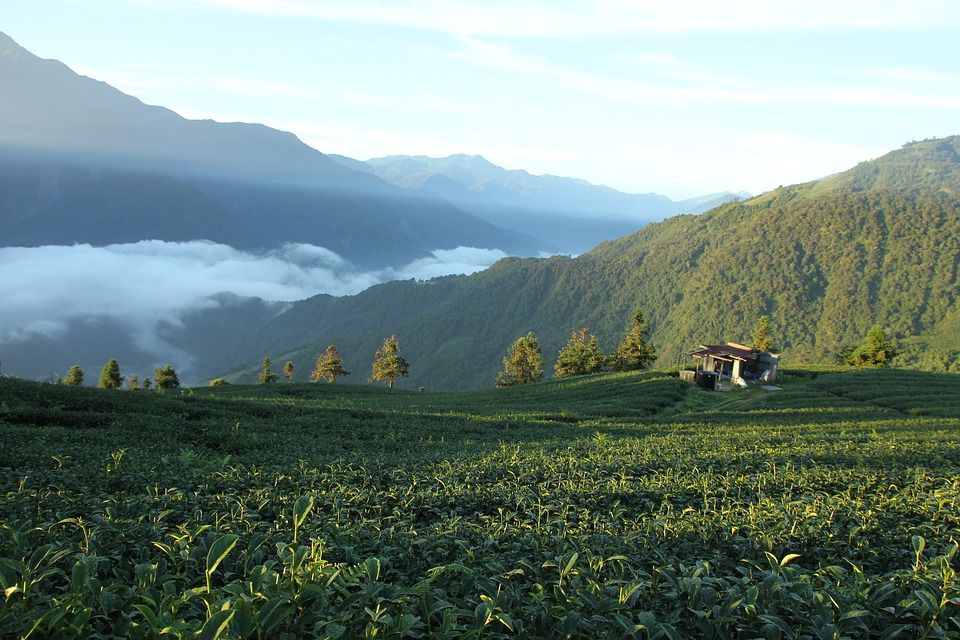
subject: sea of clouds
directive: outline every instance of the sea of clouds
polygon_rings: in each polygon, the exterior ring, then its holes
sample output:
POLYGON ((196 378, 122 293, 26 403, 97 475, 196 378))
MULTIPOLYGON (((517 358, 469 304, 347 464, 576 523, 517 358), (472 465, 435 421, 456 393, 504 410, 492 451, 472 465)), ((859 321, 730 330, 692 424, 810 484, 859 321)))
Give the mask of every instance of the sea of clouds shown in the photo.
POLYGON ((162 359, 167 346, 156 333, 162 324, 178 325, 185 313, 222 304, 214 294, 227 293, 273 301, 296 301, 318 294, 351 295, 384 281, 413 279, 424 280, 444 275, 473 273, 489 266, 507 254, 499 250, 464 247, 433 252, 402 267, 362 272, 337 254, 322 247, 306 244, 290 244, 262 253, 251 253, 208 241, 170 242, 153 240, 97 247, 86 245, 0 248, 0 344, 26 340, 38 335, 56 339, 79 319, 107 319, 129 329, 130 337, 144 349, 162 359))

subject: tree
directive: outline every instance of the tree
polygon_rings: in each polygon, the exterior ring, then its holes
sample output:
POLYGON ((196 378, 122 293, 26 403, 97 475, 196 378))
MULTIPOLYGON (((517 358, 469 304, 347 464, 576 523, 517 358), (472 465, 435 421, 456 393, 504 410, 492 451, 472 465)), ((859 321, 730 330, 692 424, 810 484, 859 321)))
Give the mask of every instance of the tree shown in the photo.
POLYGON ((857 347, 849 344, 842 344, 833 351, 829 353, 832 362, 839 365, 846 365, 851 356, 857 347))
POLYGON ((326 379, 328 383, 335 383, 338 377, 350 375, 350 372, 344 369, 343 365, 343 361, 334 345, 329 345, 326 349, 326 353, 318 357, 310 379, 314 382, 318 382, 322 379, 326 379))
POLYGON ((372 381, 387 380, 389 388, 394 388, 395 377, 408 377, 409 364, 399 353, 400 349, 397 337, 393 335, 386 339, 381 347, 376 353, 372 368, 372 381))
POLYGON ((294 363, 289 360, 283 364, 282 372, 288 382, 292 382, 293 377, 294 373, 294 363))
POLYGON ((273 374, 271 370, 271 361, 269 357, 264 357, 258 377, 258 384, 270 384, 275 382, 277 378, 276 374, 273 374))
POLYGON ((145 377, 142 384, 142 388, 144 391, 148 391, 152 388, 153 382, 150 377, 145 377))
POLYGON ((526 336, 520 337, 512 344, 503 360, 503 370, 496 375, 496 387, 506 387, 537 382, 541 380, 543 375, 543 367, 541 350, 536 335, 530 331, 526 336))
MULTIPOLYGON (((168 389, 179 388, 180 384, 178 377, 172 365, 168 364, 163 367, 155 369, 154 382, 157 390, 162 392, 168 389)), ((144 382, 144 388, 149 389, 148 378, 144 382)))
POLYGON ((72 365, 66 373, 62 381, 63 384, 69 386, 82 386, 84 377, 84 373, 79 365, 72 365))
POLYGON ((769 320, 768 316, 764 315, 758 318, 753 330, 753 338, 752 347, 755 351, 764 352, 770 352, 774 348, 772 339, 769 332, 769 320))
POLYGON ((898 353, 892 342, 887 340, 881 325, 876 324, 869 330, 863 343, 847 356, 845 363, 850 366, 863 367, 886 367, 898 353))
POLYGON ((119 366, 116 359, 110 359, 104 366, 101 372, 98 383, 98 387, 102 389, 118 389, 122 384, 123 378, 120 374, 119 366))
POLYGON ((625 334, 622 342, 610 357, 609 361, 612 368, 617 371, 629 371, 638 370, 648 367, 656 358, 656 352, 653 346, 648 343, 645 337, 646 330, 642 311, 638 309, 633 314, 630 325, 625 334))
POLYGON ((139 391, 140 389, 139 379, 137 375, 134 375, 129 378, 128 383, 128 391, 139 391))
POLYGON ((602 370, 606 363, 606 358, 599 348, 596 335, 589 334, 589 330, 585 327, 571 333, 569 341, 560 351, 554 369, 555 377, 560 378, 598 372, 602 370))

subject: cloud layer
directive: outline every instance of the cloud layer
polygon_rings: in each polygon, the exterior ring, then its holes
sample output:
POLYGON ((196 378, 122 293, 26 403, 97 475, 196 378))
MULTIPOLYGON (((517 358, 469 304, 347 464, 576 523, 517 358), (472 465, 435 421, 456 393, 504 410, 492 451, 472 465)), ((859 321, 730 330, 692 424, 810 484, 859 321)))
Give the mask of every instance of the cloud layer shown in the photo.
POLYGON ((39 334, 56 340, 77 320, 108 319, 125 328, 136 345, 161 359, 168 356, 170 348, 157 334, 161 324, 178 325, 184 313, 220 305, 214 295, 225 292, 272 301, 297 301, 317 294, 350 295, 384 281, 402 279, 427 279, 441 275, 473 273, 506 256, 502 251, 465 247, 436 251, 401 268, 360 272, 337 254, 322 247, 306 244, 289 244, 264 254, 247 253, 222 244, 200 241, 183 242, 145 241, 97 247, 88 245, 0 248, 0 300, 0 344, 26 340, 39 334))
POLYGON ((824 28, 845 28, 894 30, 921 27, 936 27, 960 17, 960 11, 955 5, 939 0, 849 0, 840 4, 829 0, 790 0, 774 3, 757 0, 736 0, 720 3, 709 0, 677 0, 668 3, 657 0, 626 2, 615 0, 558 3, 542 1, 482 3, 452 2, 445 0, 406 0, 402 2, 282 0, 180 0, 188 6, 275 16, 304 18, 337 22, 371 24, 465 35, 525 38, 601 36, 726 31, 730 32, 824 28))

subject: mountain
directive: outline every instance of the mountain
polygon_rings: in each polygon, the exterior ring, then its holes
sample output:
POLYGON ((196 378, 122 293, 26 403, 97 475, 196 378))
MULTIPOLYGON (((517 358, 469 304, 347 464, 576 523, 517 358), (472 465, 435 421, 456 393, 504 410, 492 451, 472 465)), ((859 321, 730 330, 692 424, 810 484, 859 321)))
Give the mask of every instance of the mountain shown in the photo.
POLYGON ((4 246, 83 242, 102 244, 150 239, 207 239, 243 248, 265 248, 292 241, 321 245, 366 268, 402 264, 435 249, 462 246, 497 248, 516 254, 535 254, 545 243, 484 221, 433 195, 398 188, 367 172, 349 169, 287 133, 256 124, 188 120, 167 109, 148 105, 101 82, 77 74, 58 61, 40 59, 0 32, 0 86, 4 86, 4 99, 0 101, 0 233, 4 246))
POLYGON ((614 216, 636 220, 652 215, 662 215, 663 209, 672 208, 675 203, 665 196, 654 194, 626 194, 607 187, 594 185, 582 180, 547 175, 536 176, 522 170, 507 170, 491 163, 481 156, 460 154, 441 158, 432 158, 421 156, 392 156, 367 160, 376 175, 396 185, 411 188, 446 189, 447 193, 460 197, 481 196, 488 201, 502 204, 521 205, 533 210, 554 211, 564 214, 571 213, 614 216), (432 180, 437 177, 447 178, 437 183, 432 180))
POLYGON ((585 325, 599 336, 602 349, 614 349, 635 306, 645 311, 661 365, 676 365, 684 351, 704 342, 724 340, 748 341, 756 318, 768 314, 772 332, 788 363, 826 361, 845 346, 860 341, 872 324, 881 323, 906 349, 900 362, 935 369, 960 368, 960 136, 909 144, 882 157, 822 180, 780 188, 751 200, 725 204, 698 216, 682 215, 647 226, 635 234, 602 244, 579 258, 506 259, 475 275, 383 284, 349 297, 318 296, 299 303, 233 342, 244 345, 228 355, 207 353, 200 357, 211 372, 221 373, 243 356, 252 364, 264 355, 294 359, 299 370, 309 370, 313 359, 329 344, 336 344, 357 381, 367 377, 373 353, 385 336, 396 334, 412 368, 406 385, 442 389, 461 389, 490 386, 509 343, 532 330, 539 336, 548 367, 572 330, 585 325))
POLYGON ((546 175, 534 175, 522 170, 507 170, 492 163, 481 156, 460 154, 441 158, 418 156, 391 156, 362 162, 341 156, 331 156, 346 167, 359 171, 367 171, 395 185, 417 192, 439 195, 464 210, 497 225, 541 238, 564 252, 580 253, 603 241, 632 233, 645 224, 679 213, 699 213, 724 202, 750 196, 744 193, 719 193, 677 202, 656 193, 630 194, 577 179, 546 175))

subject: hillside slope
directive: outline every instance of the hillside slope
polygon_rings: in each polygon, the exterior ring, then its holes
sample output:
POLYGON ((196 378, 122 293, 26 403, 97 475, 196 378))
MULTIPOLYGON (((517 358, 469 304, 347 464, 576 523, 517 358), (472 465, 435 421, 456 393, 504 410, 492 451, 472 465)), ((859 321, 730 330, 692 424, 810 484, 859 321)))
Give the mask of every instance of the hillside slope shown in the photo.
MULTIPOLYGON (((934 368, 957 366, 959 338, 956 307, 960 289, 960 137, 915 143, 822 181, 778 189, 748 202, 727 204, 699 216, 680 216, 648 226, 634 235, 604 244, 579 258, 505 259, 484 272, 467 277, 449 277, 423 283, 401 282, 382 285, 351 297, 320 296, 299 303, 243 339, 249 363, 266 354, 294 358, 303 371, 328 343, 335 343, 356 375, 366 377, 374 350, 386 335, 397 333, 411 363, 410 385, 457 389, 490 386, 508 344, 529 330, 539 334, 548 366, 572 329, 585 325, 599 335, 602 348, 613 349, 635 306, 645 310, 662 365, 675 363, 684 350, 708 340, 748 340, 756 317, 768 314, 776 341, 792 361, 824 361, 845 345, 859 341, 873 323, 881 323, 908 345, 906 360, 934 368)), ((229 363, 208 353, 211 372, 229 363)))
POLYGON ((43 244, 85 242, 97 245, 151 239, 171 240, 206 239, 245 249, 271 248, 286 242, 311 243, 329 248, 364 268, 402 265, 434 249, 467 246, 501 249, 517 255, 535 255, 546 244, 478 218, 431 194, 420 194, 391 185, 366 172, 349 169, 303 143, 292 134, 257 124, 188 120, 167 109, 148 105, 101 82, 77 74, 60 62, 37 57, 0 32, 0 84, 5 90, 0 104, 0 243, 5 246, 35 246, 43 244))
POLYGON ((956 578, 960 451, 955 429, 960 412, 960 376, 895 370, 831 372, 793 370, 780 391, 705 392, 661 371, 592 376, 515 388, 453 394, 392 391, 367 385, 286 384, 235 386, 158 393, 81 389, 0 378, 0 577, 6 586, 0 622, 2 637, 97 638, 161 636, 173 628, 184 637, 308 638, 317 636, 406 638, 638 638, 637 628, 665 638, 863 637, 956 638, 951 622, 960 619, 960 586, 956 578))

